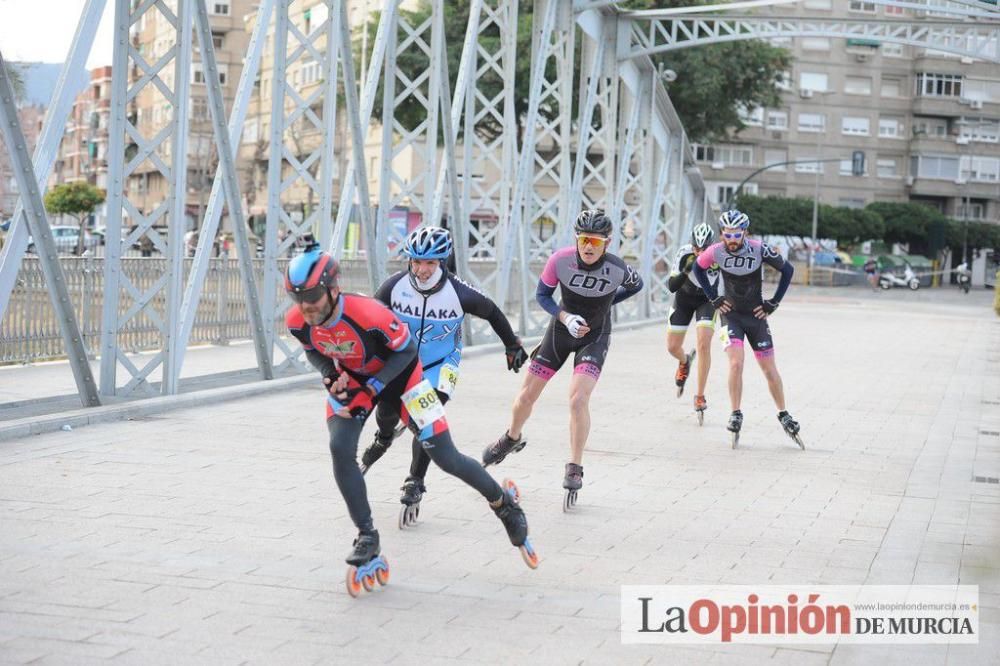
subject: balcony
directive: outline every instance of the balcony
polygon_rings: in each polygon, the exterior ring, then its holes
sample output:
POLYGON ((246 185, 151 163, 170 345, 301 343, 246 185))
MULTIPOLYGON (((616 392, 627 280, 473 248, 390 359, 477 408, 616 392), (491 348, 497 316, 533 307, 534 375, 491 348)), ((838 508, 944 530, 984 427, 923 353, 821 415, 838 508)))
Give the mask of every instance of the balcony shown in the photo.
POLYGON ((912 99, 912 112, 917 115, 923 115, 943 117, 958 117, 968 113, 968 106, 961 104, 959 97, 947 97, 919 96, 912 99))

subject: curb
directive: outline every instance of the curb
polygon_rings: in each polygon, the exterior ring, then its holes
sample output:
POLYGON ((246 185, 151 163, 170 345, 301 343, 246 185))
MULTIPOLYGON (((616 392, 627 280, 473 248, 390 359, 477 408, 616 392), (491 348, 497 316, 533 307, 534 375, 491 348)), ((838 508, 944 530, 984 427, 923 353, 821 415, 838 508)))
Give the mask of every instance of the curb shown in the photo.
MULTIPOLYGON (((176 395, 154 397, 121 404, 107 405, 94 408, 81 408, 60 413, 12 420, 0 423, 0 442, 61 430, 68 425, 71 430, 88 425, 107 423, 164 413, 173 410, 220 403, 236 399, 316 384, 316 373, 310 372, 301 375, 265 381, 261 380, 233 386, 209 389, 176 395)), ((503 350, 503 343, 490 343, 464 348, 463 358, 476 357, 503 350)), ((613 327, 616 332, 631 330, 661 323, 666 320, 661 318, 619 323, 613 327)), ((541 335, 523 339, 524 347, 529 347, 541 340, 541 335)))

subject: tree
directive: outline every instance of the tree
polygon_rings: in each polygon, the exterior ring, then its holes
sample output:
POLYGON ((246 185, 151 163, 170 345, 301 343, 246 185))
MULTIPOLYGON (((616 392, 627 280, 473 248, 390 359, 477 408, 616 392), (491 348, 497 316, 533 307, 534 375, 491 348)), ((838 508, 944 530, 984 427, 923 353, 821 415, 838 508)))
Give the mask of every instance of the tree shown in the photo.
MULTIPOLYGON (((679 50, 655 56, 654 63, 661 63, 677 72, 678 79, 669 86, 669 93, 691 142, 705 142, 718 140, 744 128, 738 109, 777 105, 780 99, 777 87, 792 64, 787 51, 758 40, 753 40, 679 50)), ((517 53, 526 56, 517 58, 515 64, 514 99, 516 117, 521 121, 527 115, 531 65, 531 35, 534 3, 529 0, 519 0, 517 53)), ((445 40, 451 88, 454 92, 470 7, 470 0, 450 0, 444 4, 445 40)), ((424 53, 409 49, 400 55, 396 65, 411 81, 431 65, 424 53)), ((409 98, 394 110, 395 118, 410 131, 426 118, 426 112, 418 101, 409 98)), ((633 0, 619 3, 622 9, 650 9, 705 4, 698 0, 633 0)), ((476 80, 476 85, 486 99, 492 99, 502 94, 507 83, 490 71, 476 80)), ((504 129, 491 114, 485 114, 476 124, 476 132, 488 140, 498 137, 504 129)), ((400 14, 410 25, 419 26, 432 14, 430 4, 423 0, 414 11, 401 10, 400 14)), ((545 105, 538 112, 550 122, 559 115, 557 105, 545 105)), ((479 38, 489 50, 499 47, 500 37, 497 33, 479 38)), ((373 115, 382 121, 382 90, 378 89, 373 115)), ((378 22, 377 13, 369 23, 369 44, 373 44, 378 22)), ((355 38, 355 66, 360 66, 360 38, 355 38)), ((573 85, 574 109, 579 108, 578 85, 573 85)), ((400 39, 406 34, 400 29, 400 39)))
POLYGON ((934 208, 915 202, 875 202, 868 205, 865 209, 881 216, 885 225, 884 241, 888 244, 899 243, 908 245, 911 254, 934 254, 939 247, 935 248, 931 238, 936 228, 940 228, 947 225, 947 218, 934 208))
POLYGON ((77 218, 79 227, 79 235, 75 254, 82 254, 84 245, 84 227, 86 219, 106 198, 106 192, 83 181, 79 181, 57 185, 47 192, 44 199, 44 203, 47 211, 54 214, 66 214, 77 218))
MULTIPOLYGON (((784 235, 805 237, 812 236, 812 199, 773 197, 763 197, 741 194, 737 201, 737 207, 749 216, 753 233, 760 235, 784 235)), ((832 206, 821 204, 818 211, 817 230, 818 237, 836 240, 840 246, 851 246, 865 240, 882 238, 885 233, 885 225, 880 215, 873 211, 832 206)))

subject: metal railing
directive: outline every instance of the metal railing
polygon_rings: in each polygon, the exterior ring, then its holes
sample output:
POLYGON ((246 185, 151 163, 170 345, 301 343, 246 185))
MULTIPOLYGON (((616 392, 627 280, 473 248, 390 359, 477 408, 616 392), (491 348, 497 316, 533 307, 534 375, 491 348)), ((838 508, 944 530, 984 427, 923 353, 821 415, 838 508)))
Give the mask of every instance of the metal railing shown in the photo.
MULTIPOLYGON (((65 358, 65 350, 38 257, 28 256, 23 259, 7 310, 0 322, 0 364, 25 363, 65 358)), ((252 338, 237 259, 212 258, 190 338, 189 345, 222 344, 252 338)), ((100 345, 104 284, 104 257, 67 257, 60 259, 87 353, 93 359, 100 345)), ((162 347, 161 332, 147 311, 152 308, 162 317, 167 292, 160 290, 146 309, 135 314, 120 331, 120 347, 130 353, 162 347)), ((165 273, 165 258, 132 256, 122 258, 122 272, 141 294, 152 289, 165 273)), ((340 286, 344 291, 368 292, 367 263, 364 258, 341 260, 340 286)), ((497 270, 496 261, 471 260, 468 267, 481 280, 497 270)), ((616 313, 616 320, 625 321, 640 317, 636 304, 624 303, 616 313)), ((520 290, 510 290, 504 309, 508 314, 520 312, 520 290)), ((263 280, 264 260, 256 257, 253 261, 259 290, 263 280)), ((126 313, 134 301, 124 288, 120 298, 121 311, 126 313)), ((405 267, 402 261, 393 261, 387 267, 390 274, 405 267)), ((282 318, 275 320, 276 334, 287 335, 282 318)), ((665 313, 668 302, 654 304, 654 313, 665 313)), ((289 259, 283 258, 278 261, 282 273, 289 259)), ((531 267, 537 273, 543 268, 540 263, 531 267)), ((190 269, 193 259, 186 259, 186 271, 190 269)))

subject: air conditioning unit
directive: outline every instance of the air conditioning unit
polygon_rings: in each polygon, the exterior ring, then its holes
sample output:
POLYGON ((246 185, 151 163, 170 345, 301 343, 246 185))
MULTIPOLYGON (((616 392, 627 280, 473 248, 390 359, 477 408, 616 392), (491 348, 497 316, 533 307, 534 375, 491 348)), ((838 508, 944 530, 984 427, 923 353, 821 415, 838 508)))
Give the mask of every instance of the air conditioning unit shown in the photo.
POLYGON ((856 53, 855 58, 857 62, 867 62, 870 58, 870 54, 864 53, 856 53))
POLYGON ((810 89, 804 89, 799 91, 800 97, 803 99, 810 99, 813 97, 814 91, 810 89))
POLYGON ((776 130, 771 132, 772 139, 779 140, 783 139, 783 135, 782 131, 778 131, 776 130))
POLYGON ((913 176, 907 176, 905 182, 907 187, 911 187, 915 184, 914 183, 915 180, 913 176))
POLYGON ((714 170, 720 170, 725 168, 725 163, 721 162, 712 162, 710 167, 714 170))
POLYGON ((983 108, 983 101, 979 99, 971 99, 970 102, 970 109, 979 110, 983 108))
POLYGON ((963 64, 972 64, 974 63, 974 59, 969 57, 961 57, 959 61, 963 64))
POLYGON ((967 136, 958 136, 956 139, 956 144, 961 145, 968 145, 970 141, 969 137, 967 136))

